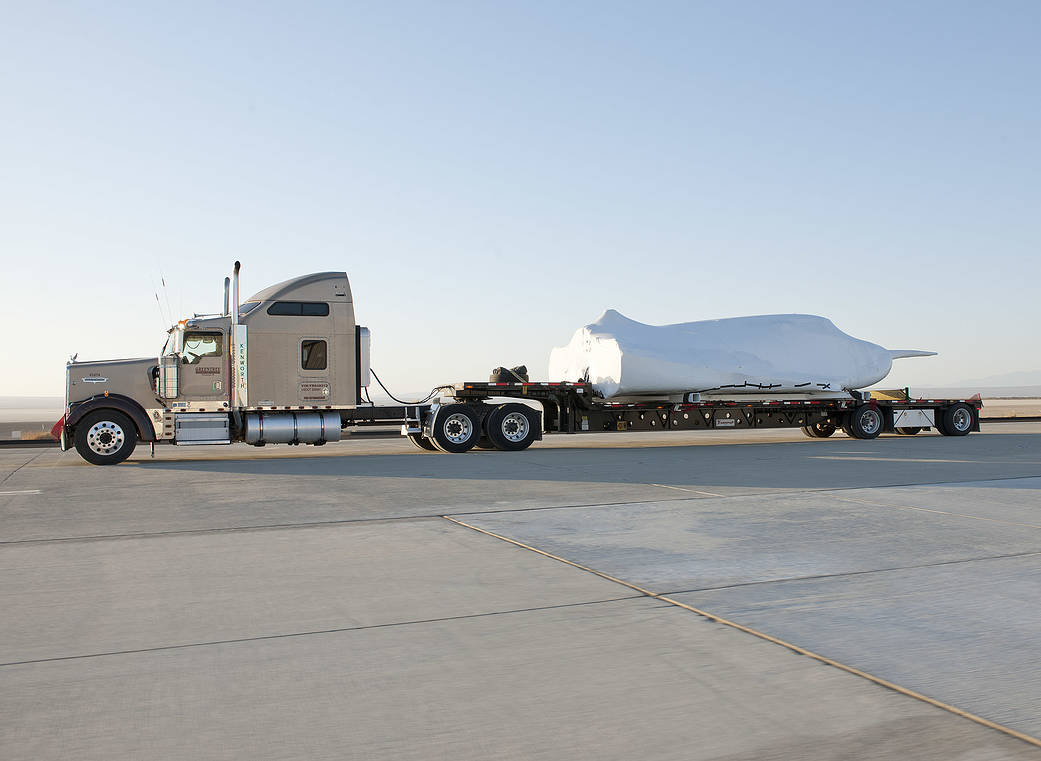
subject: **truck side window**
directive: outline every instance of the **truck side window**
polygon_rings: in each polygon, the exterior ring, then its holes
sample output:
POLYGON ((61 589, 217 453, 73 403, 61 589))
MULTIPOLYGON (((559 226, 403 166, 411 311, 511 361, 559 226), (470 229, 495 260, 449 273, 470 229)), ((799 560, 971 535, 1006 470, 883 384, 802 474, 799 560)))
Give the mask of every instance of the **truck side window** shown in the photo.
POLYGON ((305 370, 323 370, 327 369, 327 342, 324 340, 304 340, 301 344, 301 367, 305 370))
POLYGON ((329 315, 329 303, 319 302, 279 301, 270 305, 267 311, 268 315, 281 316, 320 316, 324 317, 329 315))
POLYGON ((185 332, 184 339, 184 345, 182 353, 182 361, 189 364, 196 364, 202 357, 215 356, 222 356, 223 335, 219 333, 185 332))

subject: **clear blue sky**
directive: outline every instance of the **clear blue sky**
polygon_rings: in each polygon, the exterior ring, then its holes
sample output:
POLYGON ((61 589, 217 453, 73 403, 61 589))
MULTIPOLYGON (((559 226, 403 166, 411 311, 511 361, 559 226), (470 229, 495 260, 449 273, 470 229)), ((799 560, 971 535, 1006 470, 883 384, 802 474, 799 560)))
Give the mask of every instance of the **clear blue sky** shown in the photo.
POLYGON ((222 280, 236 258, 242 260, 244 295, 297 274, 338 268, 350 273, 359 321, 374 331, 373 364, 396 389, 417 390, 438 382, 485 377, 493 365, 524 363, 544 377, 549 351, 609 306, 643 322, 660 323, 774 312, 822 313, 849 333, 891 347, 937 350, 940 357, 898 362, 892 382, 933 385, 1040 367, 1041 199, 1041 2, 896 2, 598 3, 440 3, 5 3, 0 31, 0 246, 3 282, 0 394, 61 394, 66 355, 94 358, 156 354, 166 328, 152 291, 163 273, 174 318, 220 309, 222 280))

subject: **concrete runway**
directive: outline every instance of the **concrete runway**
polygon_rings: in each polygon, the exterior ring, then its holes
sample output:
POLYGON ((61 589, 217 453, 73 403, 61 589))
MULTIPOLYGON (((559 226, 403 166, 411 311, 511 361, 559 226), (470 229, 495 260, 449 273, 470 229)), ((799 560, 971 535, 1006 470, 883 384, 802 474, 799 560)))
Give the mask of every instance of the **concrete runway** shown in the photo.
POLYGON ((88 467, 74 454, 32 448, 0 451, 0 759, 633 759, 1041 759, 1041 583, 1041 423, 1001 423, 962 439, 935 436, 810 440, 788 431, 556 436, 523 453, 476 452, 456 457, 419 452, 401 439, 360 439, 320 448, 158 448, 154 461, 142 446, 128 463, 110 468, 88 467))

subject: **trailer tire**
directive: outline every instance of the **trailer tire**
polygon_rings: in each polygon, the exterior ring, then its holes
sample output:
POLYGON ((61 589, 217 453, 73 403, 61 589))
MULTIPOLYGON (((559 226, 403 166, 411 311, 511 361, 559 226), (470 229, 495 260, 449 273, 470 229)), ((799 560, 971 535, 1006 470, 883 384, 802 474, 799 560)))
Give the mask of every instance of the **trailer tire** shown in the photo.
POLYGON ((876 406, 866 404, 856 408, 850 413, 848 425, 850 432, 854 438, 870 440, 878 437, 884 426, 884 419, 882 411, 876 406))
POLYGON ((133 422, 125 413, 112 409, 99 409, 88 413, 77 423, 74 437, 76 450, 84 460, 95 465, 110 465, 117 464, 127 459, 134 450, 138 439, 137 432, 133 422))
POLYGON ((941 434, 948 436, 961 436, 968 435, 974 426, 974 412, 972 407, 963 403, 953 405, 942 412, 942 425, 937 426, 941 434))
POLYGON ((430 440, 424 437, 419 433, 408 433, 407 438, 418 448, 427 451, 439 451, 430 440))
POLYGON ((438 450, 448 453, 463 453, 473 448, 477 443, 481 435, 481 421, 477 413, 466 404, 456 403, 440 407, 435 415, 431 428, 430 440, 438 450))
POLYGON ((835 424, 818 422, 801 427, 805 435, 811 438, 827 438, 833 435, 837 429, 835 424))
POLYGON ((922 427, 896 427, 895 431, 898 435, 909 436, 915 435, 919 433, 923 430, 922 427))
POLYGON ((518 403, 508 403, 499 406, 489 414, 485 421, 487 437, 496 448, 503 451, 520 451, 529 447, 538 437, 539 416, 537 411, 526 405, 518 403))
POLYGON ((487 435, 482 435, 478 441, 474 448, 481 450, 490 450, 495 451, 498 449, 490 440, 487 435))

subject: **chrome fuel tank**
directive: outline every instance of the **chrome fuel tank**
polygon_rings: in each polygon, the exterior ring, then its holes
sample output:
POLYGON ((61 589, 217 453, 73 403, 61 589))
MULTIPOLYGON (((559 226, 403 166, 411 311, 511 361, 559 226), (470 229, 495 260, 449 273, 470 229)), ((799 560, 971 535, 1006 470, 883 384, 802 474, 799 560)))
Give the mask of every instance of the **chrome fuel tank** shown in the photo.
POLYGON ((290 412, 275 412, 249 413, 245 415, 244 441, 252 445, 284 443, 303 444, 318 444, 341 441, 341 421, 338 411, 310 411, 290 412))

